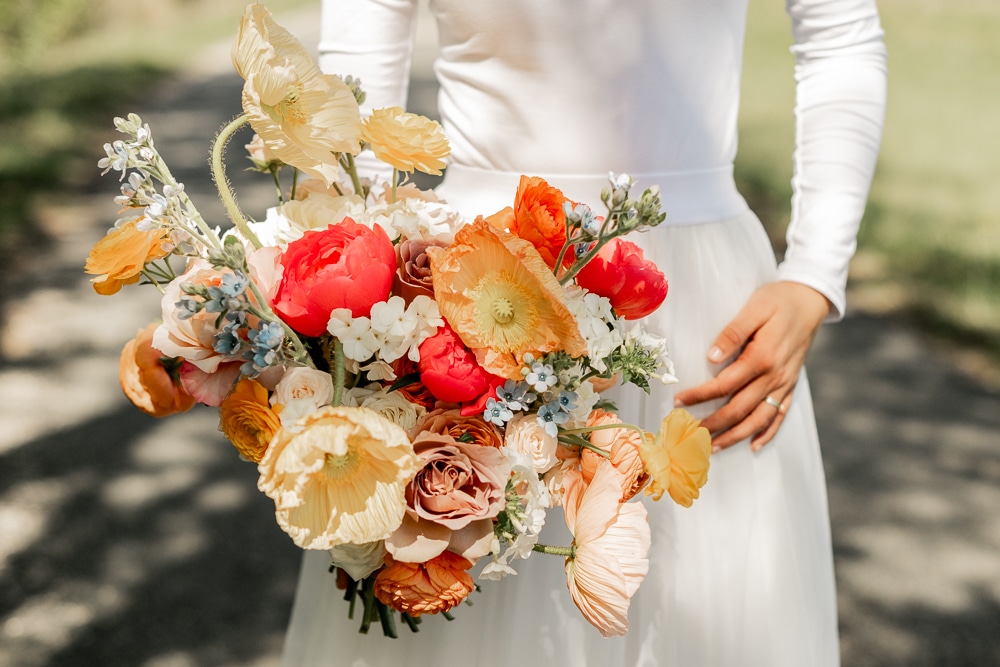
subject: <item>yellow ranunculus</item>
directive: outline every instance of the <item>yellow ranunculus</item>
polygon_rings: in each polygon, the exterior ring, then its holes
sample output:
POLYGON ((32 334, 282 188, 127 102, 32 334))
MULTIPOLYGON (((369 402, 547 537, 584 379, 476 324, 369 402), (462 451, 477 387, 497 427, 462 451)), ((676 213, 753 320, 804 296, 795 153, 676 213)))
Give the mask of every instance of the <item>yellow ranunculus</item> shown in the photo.
POLYGON ((423 116, 406 112, 400 106, 373 110, 371 117, 362 122, 362 137, 371 147, 376 157, 400 171, 411 172, 415 169, 427 174, 440 175, 445 164, 444 160, 450 153, 450 146, 439 123, 423 116))
POLYGON ((220 406, 220 429, 230 441, 245 458, 256 463, 262 459, 270 441, 281 425, 279 417, 272 409, 268 400, 268 391, 259 383, 247 377, 238 382, 233 390, 220 406))
POLYGON ((107 295, 117 293, 123 285, 136 283, 140 278, 140 274, 146 263, 166 256, 170 251, 165 247, 169 240, 169 232, 164 229, 153 229, 146 231, 141 231, 136 228, 138 220, 132 220, 112 230, 93 246, 86 261, 85 273, 98 276, 92 280, 96 293, 107 295))
POLYGON ((657 436, 640 448, 640 455, 652 479, 644 492, 658 501, 666 491, 677 504, 689 507, 699 495, 699 490, 707 481, 711 451, 711 438, 709 432, 686 410, 674 408, 662 421, 657 436))
POLYGON ((405 506, 404 490, 421 465, 404 431, 374 411, 364 408, 324 407, 298 421, 293 430, 283 429, 278 432, 260 463, 258 488, 275 501, 277 522, 302 549, 328 549, 341 544, 363 544, 389 537, 402 523, 405 506))
POLYGON ((357 153, 360 149, 360 111, 353 92, 339 77, 322 74, 304 47, 286 30, 277 24, 261 3, 248 6, 241 20, 237 41, 232 50, 234 66, 245 81, 242 98, 244 110, 251 124, 273 157, 323 180, 328 187, 339 177, 338 153, 357 153))

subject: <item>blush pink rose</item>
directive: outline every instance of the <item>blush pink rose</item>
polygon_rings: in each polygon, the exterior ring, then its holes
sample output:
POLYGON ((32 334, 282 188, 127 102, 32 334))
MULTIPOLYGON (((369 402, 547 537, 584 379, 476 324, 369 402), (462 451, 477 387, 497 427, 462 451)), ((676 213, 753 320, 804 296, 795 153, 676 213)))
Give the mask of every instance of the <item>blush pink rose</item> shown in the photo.
POLYGON ((615 238, 602 247, 597 256, 587 263, 576 277, 577 283, 589 291, 609 299, 616 313, 628 320, 638 319, 649 315, 659 307, 667 295, 668 284, 664 275, 652 262, 645 259, 641 248, 631 242, 615 238))
POLYGON ((345 217, 339 224, 332 224, 324 230, 306 231, 302 237, 289 244, 281 260, 284 270, 272 307, 292 329, 307 336, 319 336, 325 332, 332 311, 339 308, 349 308, 355 317, 368 316, 373 304, 388 299, 396 271, 396 256, 391 242, 380 226, 369 228, 345 217))
POLYGON ((452 530, 458 530, 477 520, 495 517, 505 507, 505 491, 510 469, 506 455, 495 447, 459 442, 449 435, 423 432, 414 439, 413 448, 423 465, 406 489, 405 496, 409 512, 420 519, 434 522, 452 530))

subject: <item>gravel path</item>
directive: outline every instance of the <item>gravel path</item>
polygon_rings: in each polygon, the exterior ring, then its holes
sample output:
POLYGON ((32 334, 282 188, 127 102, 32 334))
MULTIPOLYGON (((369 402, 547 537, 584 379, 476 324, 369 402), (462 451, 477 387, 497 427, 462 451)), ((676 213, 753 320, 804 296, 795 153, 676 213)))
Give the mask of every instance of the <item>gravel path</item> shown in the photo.
MULTIPOLYGON (((146 290, 127 289, 112 299, 96 296, 82 273, 83 258, 115 218, 113 177, 96 178, 91 185, 48 205, 43 224, 53 243, 15 274, 5 276, 0 346, 0 667, 106 667, 275 666, 295 584, 299 552, 273 522, 273 504, 255 490, 256 474, 216 432, 216 411, 205 408, 159 422, 133 409, 117 388, 117 357, 124 342, 158 314, 155 301, 146 290)), ((809 364, 826 461, 839 581, 844 665, 976 666, 1000 664, 1000 454, 1000 394, 952 368, 918 333, 879 317, 855 315, 821 332, 809 364)), ((159 90, 144 113, 169 164, 209 219, 223 219, 208 178, 206 152, 211 133, 238 110, 240 81, 229 69, 226 44, 208 50, 201 68, 184 73, 159 90)), ((232 170, 245 209, 259 213, 270 201, 269 189, 232 170)), ((315 43, 315 14, 300 12, 280 19, 306 43, 315 43)), ((425 73, 414 85, 412 106, 426 109, 434 90, 425 73)), ((426 73, 426 56, 417 63, 426 73)))

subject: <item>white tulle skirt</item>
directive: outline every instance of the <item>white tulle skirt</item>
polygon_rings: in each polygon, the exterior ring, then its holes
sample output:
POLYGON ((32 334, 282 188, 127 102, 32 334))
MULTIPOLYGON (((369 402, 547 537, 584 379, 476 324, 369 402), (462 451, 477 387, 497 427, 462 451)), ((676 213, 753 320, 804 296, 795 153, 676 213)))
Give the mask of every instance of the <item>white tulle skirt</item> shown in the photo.
MULTIPOLYGON (((483 591, 471 595, 473 606, 461 605, 454 610, 455 621, 427 616, 415 635, 401 624, 399 640, 385 639, 376 623, 367 636, 358 634, 358 620, 347 619, 347 605, 329 570, 325 551, 305 554, 284 653, 285 667, 525 667, 563 665, 584 667, 833 667, 839 664, 835 591, 824 474, 807 380, 803 373, 778 436, 757 454, 744 442, 713 456, 707 485, 691 509, 674 505, 668 498, 647 504, 652 534, 649 572, 629 611, 630 629, 625 638, 604 639, 578 612, 567 593, 562 558, 538 554, 513 564, 519 573, 499 582, 479 581, 483 591)), ((638 390, 618 397, 622 417, 652 430, 672 407, 674 390, 701 383, 720 370, 705 360, 708 346, 758 285, 776 279, 773 252, 757 218, 745 210, 736 216, 712 222, 665 225, 639 237, 646 252, 668 276, 669 294, 663 307, 649 319, 648 328, 667 337, 681 384, 669 387, 655 386, 648 397, 638 390)), ((543 537, 544 543, 568 545, 570 537, 559 511, 551 511, 543 537)), ((464 201, 459 210, 492 213, 513 200, 513 190, 504 190, 491 211, 487 201, 464 201)), ((717 407, 707 404, 690 409, 699 418, 717 407)), ((602 182, 596 179, 590 200, 597 202, 602 182)), ((449 192, 449 201, 462 201, 462 192, 449 192)))

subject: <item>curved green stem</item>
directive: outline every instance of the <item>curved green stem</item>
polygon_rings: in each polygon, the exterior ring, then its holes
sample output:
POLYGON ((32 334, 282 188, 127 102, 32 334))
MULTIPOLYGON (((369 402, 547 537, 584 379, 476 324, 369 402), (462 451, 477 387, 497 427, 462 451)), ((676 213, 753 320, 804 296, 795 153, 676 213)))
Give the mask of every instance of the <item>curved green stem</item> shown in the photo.
POLYGON ((343 349, 343 345, 340 339, 334 338, 334 394, 332 404, 335 408, 341 405, 345 382, 345 357, 343 349))
POLYGON ((602 430, 625 429, 634 431, 640 435, 643 446, 647 446, 646 432, 638 426, 628 423, 623 422, 619 423, 607 424, 579 428, 562 430, 559 435, 580 435, 596 431, 602 430))
POLYGON ((273 163, 270 164, 269 171, 272 176, 274 183, 279 204, 283 204, 284 200, 281 188, 279 176, 279 168, 273 163))
POLYGON ((244 237, 256 248, 262 247, 262 243, 250 228, 238 205, 234 194, 226 176, 223 155, 225 147, 234 132, 248 122, 247 114, 242 114, 231 121, 220 130, 213 143, 211 155, 211 163, 212 173, 219 194, 228 216, 244 237))
POLYGON ((561 556, 571 558, 575 558, 576 546, 563 547, 540 544, 536 544, 531 548, 534 551, 551 555, 561 556))

